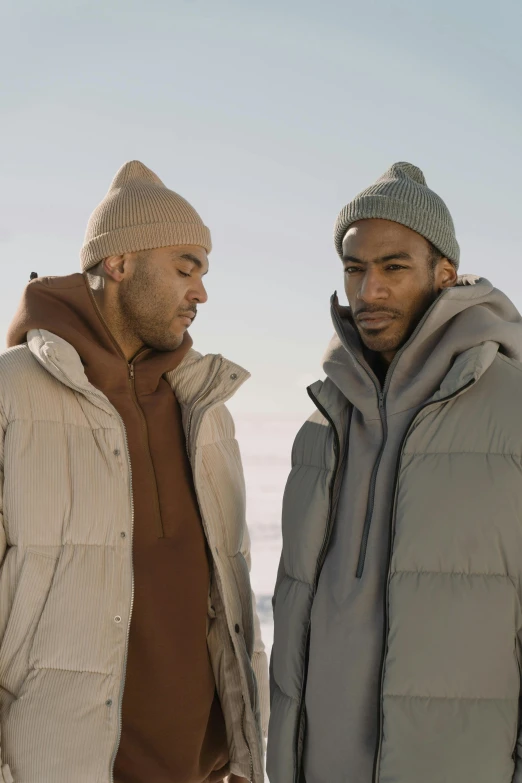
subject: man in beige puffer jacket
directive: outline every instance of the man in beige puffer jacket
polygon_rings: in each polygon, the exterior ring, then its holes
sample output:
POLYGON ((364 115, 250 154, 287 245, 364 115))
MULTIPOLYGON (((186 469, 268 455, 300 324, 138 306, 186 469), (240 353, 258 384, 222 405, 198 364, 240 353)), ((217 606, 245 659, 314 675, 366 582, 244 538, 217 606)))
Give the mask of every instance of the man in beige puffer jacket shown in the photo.
POLYGON ((187 330, 207 296, 203 282, 211 247, 210 233, 194 209, 138 160, 121 167, 106 196, 91 217, 81 255, 83 274, 34 280, 28 286, 8 334, 9 350, 0 356, 0 642, 0 781, 20 783, 199 783, 263 781, 263 737, 267 724, 267 666, 249 579, 250 561, 243 474, 232 420, 224 405, 249 375, 220 356, 201 356, 194 351, 187 330))

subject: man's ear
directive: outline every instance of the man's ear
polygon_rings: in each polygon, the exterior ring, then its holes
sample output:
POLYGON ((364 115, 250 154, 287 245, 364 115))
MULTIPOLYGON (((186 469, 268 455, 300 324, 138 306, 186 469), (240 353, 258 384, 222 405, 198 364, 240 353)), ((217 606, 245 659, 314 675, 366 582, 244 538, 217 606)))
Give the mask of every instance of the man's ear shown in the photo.
POLYGON ((453 287, 457 284, 458 274, 455 266, 451 261, 446 258, 442 258, 437 266, 437 283, 440 290, 453 287))
POLYGON ((121 282, 124 276, 125 268, 125 259, 123 254, 118 256, 111 256, 104 259, 102 263, 104 272, 107 277, 115 282, 121 282))

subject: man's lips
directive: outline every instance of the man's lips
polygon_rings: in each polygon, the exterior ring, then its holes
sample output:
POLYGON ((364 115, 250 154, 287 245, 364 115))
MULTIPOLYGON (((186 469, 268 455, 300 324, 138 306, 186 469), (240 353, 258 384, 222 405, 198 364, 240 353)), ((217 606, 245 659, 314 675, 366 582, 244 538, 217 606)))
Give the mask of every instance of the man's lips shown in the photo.
POLYGON ((186 326, 190 326, 195 317, 195 313, 191 312, 187 312, 185 313, 179 314, 178 317, 183 321, 186 326))
POLYGON ((362 313, 356 316, 357 322, 364 328, 376 329, 385 327, 395 319, 394 315, 387 312, 371 312, 366 313, 362 313))

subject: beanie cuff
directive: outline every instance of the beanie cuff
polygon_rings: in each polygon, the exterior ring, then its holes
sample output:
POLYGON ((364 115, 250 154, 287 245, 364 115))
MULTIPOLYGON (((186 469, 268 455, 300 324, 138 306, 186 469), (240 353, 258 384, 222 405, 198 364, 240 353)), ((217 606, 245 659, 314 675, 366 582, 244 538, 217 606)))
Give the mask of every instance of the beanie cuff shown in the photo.
POLYGON ((438 231, 439 220, 434 219, 433 211, 428 211, 418 204, 411 205, 406 201, 402 201, 386 195, 374 194, 368 194, 357 198, 342 211, 338 219, 335 234, 335 243, 338 254, 342 257, 342 242, 349 227, 357 221, 365 219, 384 219, 401 224, 421 235, 429 241, 458 268, 460 252, 458 243, 454 237, 448 237, 447 232, 438 231))
POLYGON ((118 229, 96 236, 84 245, 80 253, 82 272, 87 271, 101 261, 109 256, 155 249, 175 245, 191 244, 201 246, 209 253, 212 247, 209 229, 204 224, 190 223, 155 223, 127 227, 118 229))

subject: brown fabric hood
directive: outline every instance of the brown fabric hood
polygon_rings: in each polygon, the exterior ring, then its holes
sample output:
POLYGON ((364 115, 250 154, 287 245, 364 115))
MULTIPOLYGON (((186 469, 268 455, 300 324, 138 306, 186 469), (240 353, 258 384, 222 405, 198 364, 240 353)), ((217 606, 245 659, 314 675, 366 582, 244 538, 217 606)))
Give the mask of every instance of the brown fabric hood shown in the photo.
MULTIPOLYGON (((79 354, 90 382, 99 388, 103 385, 96 382, 103 380, 104 389, 115 390, 118 385, 128 380, 128 364, 121 350, 108 329, 96 305, 86 277, 78 273, 65 277, 48 277, 36 279, 27 285, 16 313, 7 333, 7 348, 26 343, 28 332, 34 329, 44 329, 53 333, 70 343, 79 354)), ((139 354, 136 361, 147 361, 147 375, 153 385, 165 373, 174 369, 179 365, 192 346, 192 339, 186 331, 182 345, 175 351, 169 352, 145 351, 139 354)))

